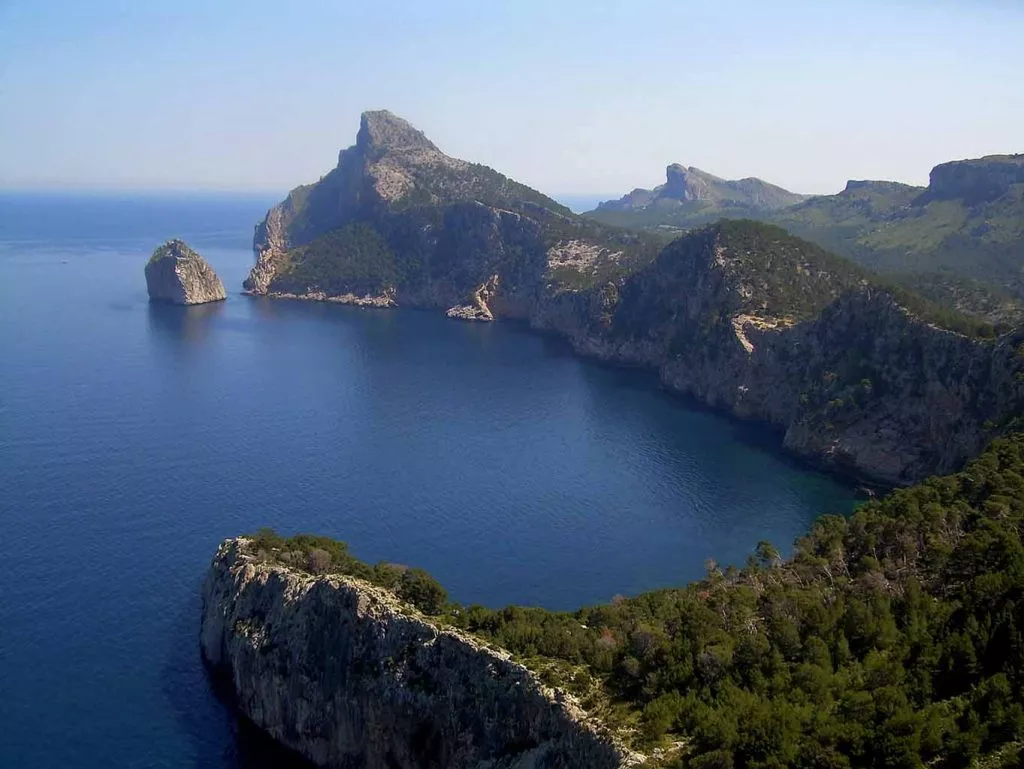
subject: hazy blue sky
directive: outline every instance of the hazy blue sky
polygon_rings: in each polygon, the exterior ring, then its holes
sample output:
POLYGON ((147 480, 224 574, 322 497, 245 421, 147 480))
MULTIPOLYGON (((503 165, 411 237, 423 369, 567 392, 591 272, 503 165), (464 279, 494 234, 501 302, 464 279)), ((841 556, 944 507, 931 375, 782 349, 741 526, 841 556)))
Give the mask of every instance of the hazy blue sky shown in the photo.
POLYGON ((210 188, 283 190, 318 177, 335 164, 337 150, 352 143, 362 110, 385 107, 411 120, 449 154, 477 160, 550 193, 619 193, 660 182, 667 162, 683 162, 730 178, 755 175, 802 192, 836 192, 848 178, 886 178, 925 183, 930 167, 941 161, 998 152, 1024 152, 1024 0, 718 0, 714 2, 573 0, 440 2, 235 0, 0 0, 0 187, 210 188))

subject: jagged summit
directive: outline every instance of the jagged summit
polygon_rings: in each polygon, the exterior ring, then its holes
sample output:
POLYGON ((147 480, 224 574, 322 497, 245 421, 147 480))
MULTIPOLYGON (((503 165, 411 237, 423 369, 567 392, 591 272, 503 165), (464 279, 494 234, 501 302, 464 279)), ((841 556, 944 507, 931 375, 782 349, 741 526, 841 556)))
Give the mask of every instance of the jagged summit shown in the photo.
POLYGON ((648 209, 671 210, 680 206, 693 205, 703 208, 714 207, 740 207, 754 209, 772 209, 784 207, 803 200, 804 196, 786 190, 754 177, 737 180, 727 180, 692 166, 687 167, 679 163, 672 163, 666 167, 666 182, 652 189, 636 189, 618 200, 606 201, 600 204, 597 210, 603 212, 644 210, 648 209))
POLYGON ((683 201, 690 200, 703 200, 710 198, 710 184, 716 182, 725 181, 706 173, 695 167, 686 167, 677 163, 672 163, 666 169, 666 182, 661 191, 661 197, 683 201))
POLYGON ((368 153, 423 151, 440 153, 439 149, 419 130, 412 126, 409 122, 387 110, 364 111, 361 116, 360 128, 356 140, 356 147, 368 153))
MULTIPOLYGON (((572 220, 570 211, 556 201, 485 166, 446 155, 409 122, 386 110, 363 112, 355 143, 340 152, 337 166, 315 183, 298 187, 270 211, 253 238, 258 260, 244 286, 252 293, 322 294, 387 305, 398 301, 442 302, 461 306, 502 272, 495 265, 520 259, 504 281, 509 291, 516 280, 538 280, 546 265, 544 228, 592 231, 591 237, 602 239, 605 232, 591 223, 572 220), (409 299, 410 285, 425 295, 409 299), (494 265, 486 264, 482 254, 490 254, 494 265)), ((573 239, 560 230, 559 238, 573 239)))

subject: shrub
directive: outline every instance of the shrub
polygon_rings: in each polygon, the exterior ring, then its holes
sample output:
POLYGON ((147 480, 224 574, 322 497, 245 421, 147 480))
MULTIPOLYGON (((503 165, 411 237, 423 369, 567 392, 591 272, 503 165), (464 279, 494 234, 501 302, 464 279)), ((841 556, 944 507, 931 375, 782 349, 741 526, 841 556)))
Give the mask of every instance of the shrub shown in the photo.
POLYGON ((314 574, 322 574, 326 573, 330 570, 332 559, 330 553, 321 548, 314 548, 308 553, 307 560, 307 567, 310 572, 314 574))

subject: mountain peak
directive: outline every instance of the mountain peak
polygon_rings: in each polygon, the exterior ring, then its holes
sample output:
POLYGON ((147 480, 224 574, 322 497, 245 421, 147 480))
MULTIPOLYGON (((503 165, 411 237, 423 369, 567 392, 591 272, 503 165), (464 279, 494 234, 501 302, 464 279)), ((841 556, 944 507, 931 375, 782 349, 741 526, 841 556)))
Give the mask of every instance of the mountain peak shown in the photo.
POLYGON ((1009 192, 1012 186, 1024 184, 1024 154, 1012 155, 991 155, 980 158, 943 163, 933 168, 930 174, 929 185, 917 202, 922 204, 935 200, 961 200, 968 205, 990 202, 1009 192))
POLYGON ((661 197, 682 201, 703 200, 713 197, 709 184, 723 181, 694 167, 686 167, 678 163, 672 163, 666 169, 666 183, 661 190, 661 197))
POLYGON ((362 113, 360 127, 355 145, 364 151, 373 154, 382 154, 386 152, 427 151, 439 152, 438 148, 420 131, 405 120, 387 110, 375 110, 362 113))

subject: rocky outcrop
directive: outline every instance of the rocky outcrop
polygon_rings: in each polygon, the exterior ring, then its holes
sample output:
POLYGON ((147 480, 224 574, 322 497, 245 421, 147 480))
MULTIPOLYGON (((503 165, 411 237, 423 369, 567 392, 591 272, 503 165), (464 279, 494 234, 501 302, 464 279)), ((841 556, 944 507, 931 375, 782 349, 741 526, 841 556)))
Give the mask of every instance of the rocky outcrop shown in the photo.
MULTIPOLYGON (((386 112, 364 113, 355 145, 340 153, 338 166, 315 185, 298 188, 268 214, 256 234, 257 261, 245 287, 253 293, 369 305, 431 308, 464 320, 518 319, 568 338, 580 354, 659 371, 664 385, 742 418, 761 420, 780 428, 789 449, 816 462, 876 481, 898 485, 955 469, 1007 425, 1021 404, 1014 336, 996 344, 945 331, 912 311, 850 263, 774 227, 753 222, 723 222, 692 232, 663 249, 662 241, 572 215, 554 201, 487 168, 448 157, 408 123, 386 112)), ((655 192, 681 203, 741 198, 752 205, 782 204, 762 181, 726 182, 696 169, 671 166, 666 185, 655 192)), ((853 182, 833 200, 861 215, 880 197, 889 208, 906 206, 920 189, 877 182, 853 182)))
POLYGON ((666 168, 666 183, 649 190, 638 188, 619 199, 602 202, 595 213, 605 211, 636 211, 654 207, 670 210, 672 206, 688 203, 718 204, 768 210, 776 209, 797 203, 806 197, 753 177, 737 180, 726 180, 696 168, 673 163, 666 168))
POLYGON ((446 313, 447 317, 466 320, 485 321, 494 321, 494 316, 488 304, 497 294, 500 282, 499 275, 494 275, 488 281, 477 288, 469 298, 470 300, 468 304, 457 305, 448 309, 446 313))
POLYGON ((332 303, 350 305, 360 307, 384 309, 397 306, 394 297, 394 290, 389 288, 377 295, 357 295, 353 293, 330 295, 321 291, 311 291, 300 294, 288 292, 273 292, 267 295, 273 298, 282 299, 290 299, 332 303))
POLYGON ((644 758, 621 748, 594 723, 569 694, 542 686, 535 675, 501 651, 461 632, 442 627, 379 587, 344 575, 314 576, 266 562, 247 551, 247 539, 234 539, 220 546, 204 584, 200 650, 212 670, 230 679, 239 709, 256 725, 318 766, 342 769, 569 769, 612 769, 634 765, 644 758))
POLYGON ((934 167, 930 173, 929 186, 915 203, 920 205, 935 200, 961 200, 970 205, 991 202, 1008 193, 1013 185, 1024 185, 1024 154, 1011 155, 993 155, 976 159, 948 162, 934 167))
POLYGON ((257 295, 268 293, 271 281, 277 273, 279 266, 286 258, 286 237, 284 223, 288 206, 287 202, 270 210, 266 218, 257 226, 254 249, 256 254, 256 262, 243 284, 243 288, 246 293, 257 295))
POLYGON ((145 276, 150 300, 185 305, 202 304, 226 299, 226 293, 222 283, 211 266, 197 253, 180 240, 169 241, 154 251, 145 267, 145 276))
POLYGON ((802 261, 808 254, 796 253, 796 262, 785 255, 797 240, 783 237, 772 258, 773 274, 751 262, 752 254, 771 252, 770 242, 753 249, 738 224, 706 230, 673 243, 653 264, 604 291, 562 298, 562 308, 535 316, 538 326, 565 334, 579 352, 611 362, 657 369, 664 386, 742 418, 764 421, 784 431, 784 446, 816 463, 886 484, 903 485, 932 474, 951 471, 976 454, 1024 408, 1024 356, 1018 353, 1024 334, 1008 335, 997 342, 972 338, 938 327, 908 310, 888 291, 851 274, 802 261), (804 299, 790 294, 803 284, 804 299))

